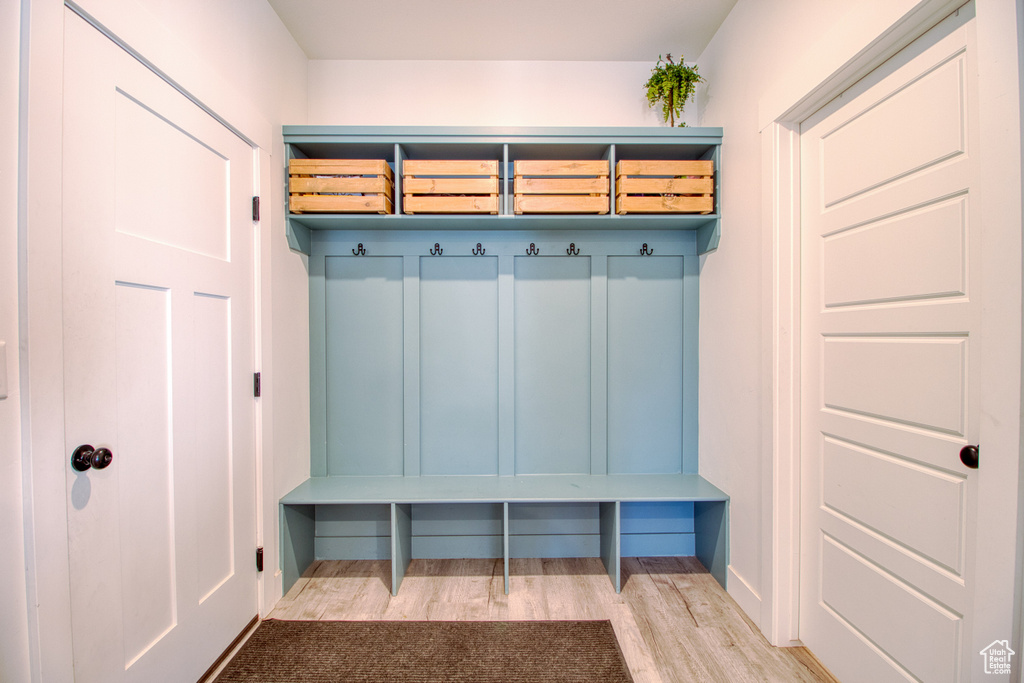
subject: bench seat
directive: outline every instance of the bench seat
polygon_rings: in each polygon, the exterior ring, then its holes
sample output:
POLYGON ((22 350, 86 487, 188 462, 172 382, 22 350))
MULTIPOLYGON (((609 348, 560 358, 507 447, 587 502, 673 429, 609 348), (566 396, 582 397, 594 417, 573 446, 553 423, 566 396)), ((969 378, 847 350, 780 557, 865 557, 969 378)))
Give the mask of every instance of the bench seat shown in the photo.
POLYGON ((475 503, 501 504, 503 511, 505 590, 509 592, 509 505, 522 504, 567 503, 594 503, 600 507, 600 553, 616 592, 621 590, 620 567, 621 505, 635 503, 665 503, 686 502, 694 504, 695 555, 724 587, 728 560, 728 496, 705 479, 696 474, 616 474, 612 475, 568 475, 372 477, 350 476, 311 477, 281 498, 281 566, 284 592, 288 590, 315 559, 313 550, 317 507, 337 505, 352 506, 390 506, 390 556, 392 567, 392 592, 396 595, 412 556, 412 505, 475 503))

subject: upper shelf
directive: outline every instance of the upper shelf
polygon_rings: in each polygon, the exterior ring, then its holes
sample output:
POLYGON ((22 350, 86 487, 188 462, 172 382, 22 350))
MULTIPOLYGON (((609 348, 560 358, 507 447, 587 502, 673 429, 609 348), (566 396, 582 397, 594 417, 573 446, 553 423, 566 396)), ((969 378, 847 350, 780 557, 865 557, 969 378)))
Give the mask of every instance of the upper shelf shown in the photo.
POLYGON ((469 127, 283 126, 287 161, 294 158, 349 159, 384 159, 395 174, 396 213, 384 215, 361 213, 305 213, 288 215, 287 227, 290 246, 309 254, 311 230, 503 230, 529 231, 572 230, 696 230, 699 254, 717 248, 720 232, 719 200, 721 187, 720 147, 722 140, 722 128, 593 127, 571 128, 469 127), (714 164, 714 210, 707 214, 678 213, 664 214, 514 214, 513 164, 517 161, 554 159, 579 160, 607 160, 611 166, 611 202, 614 210, 615 162, 625 160, 712 160, 714 164), (401 214, 401 167, 404 160, 489 159, 498 160, 499 214, 401 214))

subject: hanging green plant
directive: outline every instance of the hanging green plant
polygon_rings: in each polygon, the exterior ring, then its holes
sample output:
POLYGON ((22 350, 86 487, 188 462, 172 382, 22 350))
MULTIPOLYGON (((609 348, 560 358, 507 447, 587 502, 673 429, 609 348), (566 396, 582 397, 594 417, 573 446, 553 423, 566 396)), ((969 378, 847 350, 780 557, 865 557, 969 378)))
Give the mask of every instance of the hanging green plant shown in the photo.
MULTIPOLYGON (((661 55, 651 75, 645 85, 647 98, 650 106, 653 107, 660 102, 662 106, 663 119, 671 126, 675 126, 675 118, 681 115, 687 101, 693 97, 697 83, 705 81, 699 74, 696 66, 691 67, 684 65, 682 57, 678 64, 673 62, 672 54, 667 54, 663 63, 661 55)), ((686 126, 685 121, 679 126, 686 126)))

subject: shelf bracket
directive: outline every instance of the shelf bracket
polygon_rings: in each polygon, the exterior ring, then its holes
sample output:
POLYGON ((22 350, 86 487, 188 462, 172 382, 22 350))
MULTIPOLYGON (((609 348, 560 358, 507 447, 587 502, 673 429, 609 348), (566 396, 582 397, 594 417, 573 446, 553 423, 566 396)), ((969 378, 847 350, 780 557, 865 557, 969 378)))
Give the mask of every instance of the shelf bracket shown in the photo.
POLYGON ((289 247, 293 250, 308 255, 311 253, 311 237, 309 228, 289 218, 286 221, 286 235, 289 247))
POLYGON ((697 254, 702 255, 714 251, 718 248, 721 233, 720 228, 720 219, 713 222, 702 226, 697 229, 696 240, 697 254))

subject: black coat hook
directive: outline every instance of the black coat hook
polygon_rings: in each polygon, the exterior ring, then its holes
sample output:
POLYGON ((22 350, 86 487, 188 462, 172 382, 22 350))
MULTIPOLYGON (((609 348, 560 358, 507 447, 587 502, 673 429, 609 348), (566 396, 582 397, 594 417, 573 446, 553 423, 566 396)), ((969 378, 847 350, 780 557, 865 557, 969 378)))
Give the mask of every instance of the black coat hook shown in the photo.
POLYGON ((359 243, 357 249, 352 249, 353 255, 366 255, 366 251, 362 243, 359 243))
POLYGON ((434 248, 431 249, 429 253, 432 255, 440 255, 443 253, 443 249, 440 247, 439 243, 435 243, 434 248))
POLYGON ((571 243, 569 247, 566 251, 568 255, 579 255, 579 251, 576 247, 574 243, 571 243))
POLYGON ((482 247, 481 243, 477 243, 476 248, 473 249, 471 253, 474 255, 485 255, 485 248, 482 247))
POLYGON ((530 245, 526 252, 527 255, 536 256, 540 253, 534 243, 530 243, 530 245))
POLYGON ((649 249, 647 243, 644 243, 640 251, 640 255, 646 255, 644 256, 653 255, 653 249, 649 249))

